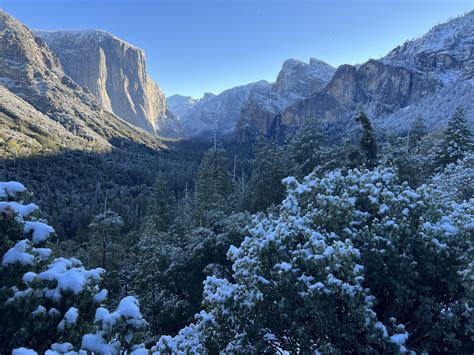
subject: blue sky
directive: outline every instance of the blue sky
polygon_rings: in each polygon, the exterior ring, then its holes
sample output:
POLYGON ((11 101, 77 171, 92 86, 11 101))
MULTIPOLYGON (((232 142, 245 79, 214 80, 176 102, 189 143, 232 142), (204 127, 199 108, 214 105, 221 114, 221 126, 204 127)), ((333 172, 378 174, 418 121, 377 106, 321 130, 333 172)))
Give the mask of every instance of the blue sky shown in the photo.
POLYGON ((307 61, 311 57, 316 57, 336 66, 346 63, 353 64, 364 62, 370 58, 378 58, 406 40, 422 35, 436 24, 474 9, 474 0, 193 0, 0 0, 0 7, 19 19, 31 28, 44 29, 84 29, 99 28, 110 32, 144 49, 147 57, 148 71, 168 96, 176 93, 200 97, 206 92, 218 93, 230 87, 263 79, 274 81, 284 59, 295 58, 307 61))

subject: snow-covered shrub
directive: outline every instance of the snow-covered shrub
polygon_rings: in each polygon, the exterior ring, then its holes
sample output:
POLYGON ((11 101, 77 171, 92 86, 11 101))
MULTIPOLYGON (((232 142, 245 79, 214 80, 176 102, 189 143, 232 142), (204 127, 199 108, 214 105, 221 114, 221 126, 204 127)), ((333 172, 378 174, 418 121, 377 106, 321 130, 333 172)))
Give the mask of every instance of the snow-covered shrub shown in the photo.
POLYGON ((456 163, 449 164, 444 170, 433 177, 433 182, 446 196, 455 201, 459 202, 473 198, 474 198, 474 153, 471 153, 463 159, 456 163))
POLYGON ((333 171, 321 179, 311 174, 300 183, 291 177, 284 180, 287 187, 287 197, 283 202, 278 216, 270 215, 258 221, 240 247, 231 247, 228 254, 233 263, 233 280, 209 277, 205 284, 204 297, 205 317, 199 317, 193 325, 184 329, 175 338, 163 337, 157 344, 158 349, 186 349, 199 343, 211 352, 223 351, 237 353, 275 351, 308 352, 370 352, 387 353, 411 350, 422 352, 468 351, 473 344, 472 257, 472 205, 450 206, 434 188, 425 185, 415 190, 397 180, 395 173, 389 169, 378 169, 373 171, 333 171))
MULTIPOLYGON (((47 240, 54 232, 53 228, 37 218, 38 206, 24 203, 23 198, 27 197, 25 187, 17 182, 0 183, 0 227, 2 264, 0 278, 0 313, 2 317, 0 324, 0 353, 9 353, 17 347, 16 353, 24 353, 30 348, 42 353, 56 354, 80 349, 81 345, 88 349, 91 342, 87 335, 101 337, 103 346, 112 346, 116 349, 132 349, 134 344, 139 343, 135 330, 143 328, 144 322, 138 310, 137 301, 132 298, 124 298, 117 311, 110 314, 106 309, 100 307, 108 292, 100 287, 101 276, 104 270, 99 268, 86 270, 78 259, 55 258, 53 251, 47 247, 47 240)), ((116 353, 104 351, 99 354, 116 353)))

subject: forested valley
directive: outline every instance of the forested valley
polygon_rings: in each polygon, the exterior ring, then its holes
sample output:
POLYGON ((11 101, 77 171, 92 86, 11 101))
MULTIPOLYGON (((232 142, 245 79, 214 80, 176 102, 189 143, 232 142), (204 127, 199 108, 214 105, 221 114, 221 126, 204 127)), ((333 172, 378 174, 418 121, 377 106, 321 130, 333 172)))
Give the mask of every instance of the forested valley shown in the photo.
POLYGON ((460 353, 472 350, 472 314, 467 310, 472 301, 472 236, 473 156, 472 135, 461 108, 456 109, 445 128, 429 133, 421 116, 413 123, 405 137, 390 137, 375 133, 368 117, 362 112, 355 117, 358 127, 347 139, 332 143, 320 130, 317 120, 309 118, 293 137, 281 143, 261 136, 252 144, 240 145, 225 137, 176 141, 158 153, 143 148, 100 154, 77 152, 1 161, 0 181, 21 181, 28 189, 9 183, 0 184, 3 267, 2 283, 18 289, 3 293, 10 301, 4 310, 7 321, 1 324, 2 353, 23 345, 42 352, 59 350, 58 337, 68 351, 81 348, 100 353, 115 350, 173 352, 264 352, 274 350, 343 352, 348 345, 361 352, 435 351, 454 349, 460 353), (61 285, 61 274, 75 270, 81 275, 76 285, 61 285), (118 311, 109 314, 105 308, 91 307, 90 298, 118 311), (21 240, 23 229, 32 233, 32 241, 21 240), (57 330, 51 328, 57 318, 65 316, 57 330), (62 298, 47 295, 62 287, 62 298), (41 208, 34 212, 27 211, 32 201, 41 208), (49 303, 58 313, 45 312, 49 303), (61 270, 57 262, 70 263, 61 270), (47 273, 59 268, 55 277, 47 273), (19 284, 23 277, 26 287, 19 284))

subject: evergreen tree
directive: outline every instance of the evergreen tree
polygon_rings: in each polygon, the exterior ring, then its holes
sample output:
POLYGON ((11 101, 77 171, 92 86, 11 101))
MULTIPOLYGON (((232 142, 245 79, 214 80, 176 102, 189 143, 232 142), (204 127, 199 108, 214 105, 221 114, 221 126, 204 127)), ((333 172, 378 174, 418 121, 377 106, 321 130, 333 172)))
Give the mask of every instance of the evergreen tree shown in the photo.
POLYGON ((223 149, 211 148, 206 152, 202 161, 199 167, 196 184, 196 206, 198 219, 204 226, 207 222, 206 215, 210 212, 215 210, 231 212, 234 207, 228 203, 227 199, 232 192, 233 186, 231 176, 228 171, 226 165, 226 153, 223 149))
POLYGON ((172 192, 167 182, 166 177, 163 173, 159 172, 154 183, 151 196, 148 202, 147 213, 146 219, 150 222, 154 224, 154 227, 157 232, 162 232, 167 230, 172 223, 175 217, 175 200, 172 194, 172 192))
POLYGON ((364 112, 360 112, 356 117, 355 120, 362 125, 363 133, 359 143, 360 148, 364 155, 365 159, 364 163, 367 168, 371 168, 377 166, 377 145, 375 137, 371 123, 369 119, 364 112))
POLYGON ((116 258, 112 258, 110 254, 112 253, 114 244, 116 244, 120 235, 121 230, 123 226, 123 220, 117 213, 107 209, 106 211, 95 216, 93 220, 89 225, 89 228, 91 232, 91 238, 89 242, 92 264, 96 266, 99 266, 106 270, 110 263, 116 262, 116 258), (100 256, 96 255, 96 251, 100 251, 100 256))
POLYGON ((313 171, 316 166, 324 164, 328 158, 328 152, 323 146, 325 141, 325 137, 318 122, 315 118, 307 118, 303 124, 292 138, 290 141, 288 146, 293 165, 292 170, 295 175, 299 177, 304 177, 313 171))
POLYGON ((445 132, 444 138, 439 148, 437 161, 436 162, 437 168, 440 170, 444 169, 448 164, 455 163, 462 159, 473 149, 472 134, 468 126, 463 107, 459 107, 448 122, 448 126, 445 132))
POLYGON ((284 177, 288 175, 288 160, 283 148, 279 146, 274 142, 260 136, 255 145, 255 161, 253 166, 249 189, 250 197, 250 210, 254 212, 258 211, 262 211, 274 204, 279 204, 284 193, 284 187, 281 182, 284 177))
POLYGON ((100 267, 108 271, 104 278, 104 285, 109 290, 111 297, 110 296, 111 304, 115 305, 121 293, 120 276, 120 271, 122 267, 122 263, 126 262, 126 254, 125 241, 122 234, 123 222, 122 218, 115 212, 108 209, 106 211, 95 216, 93 220, 89 225, 90 235, 90 240, 86 243, 87 253, 88 267, 100 267))
POLYGON ((424 120, 419 114, 412 123, 411 128, 410 126, 408 141, 408 146, 410 151, 416 151, 419 147, 424 136, 426 136, 427 132, 427 128, 424 120))

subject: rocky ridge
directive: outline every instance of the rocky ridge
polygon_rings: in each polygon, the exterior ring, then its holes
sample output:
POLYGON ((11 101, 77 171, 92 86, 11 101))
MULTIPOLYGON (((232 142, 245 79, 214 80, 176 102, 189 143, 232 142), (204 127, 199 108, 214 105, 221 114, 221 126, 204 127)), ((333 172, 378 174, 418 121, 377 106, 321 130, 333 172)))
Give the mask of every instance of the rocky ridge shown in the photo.
POLYGON ((474 123, 474 103, 472 99, 474 91, 474 11, 463 16, 436 26, 421 38, 409 41, 393 50, 386 56, 378 60, 370 60, 358 66, 344 65, 339 67, 331 80, 321 91, 294 103, 272 118, 268 115, 262 116, 250 127, 244 116, 238 123, 237 136, 241 141, 250 140, 253 127, 258 133, 280 138, 292 134, 308 116, 319 118, 322 127, 331 135, 342 135, 354 125, 353 115, 360 110, 365 110, 379 127, 390 130, 391 134, 403 134, 417 115, 422 115, 432 129, 443 126, 459 104, 465 108, 467 119, 474 123))

